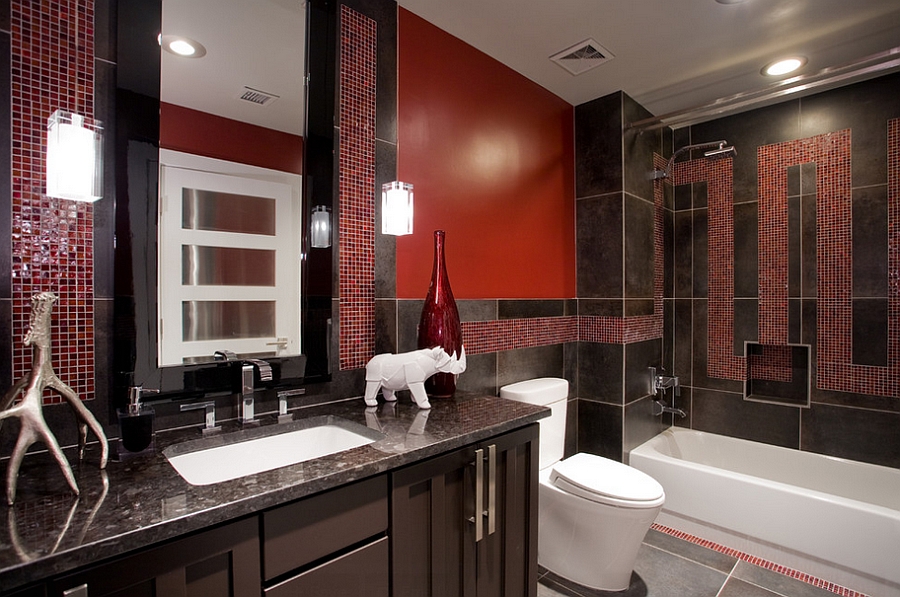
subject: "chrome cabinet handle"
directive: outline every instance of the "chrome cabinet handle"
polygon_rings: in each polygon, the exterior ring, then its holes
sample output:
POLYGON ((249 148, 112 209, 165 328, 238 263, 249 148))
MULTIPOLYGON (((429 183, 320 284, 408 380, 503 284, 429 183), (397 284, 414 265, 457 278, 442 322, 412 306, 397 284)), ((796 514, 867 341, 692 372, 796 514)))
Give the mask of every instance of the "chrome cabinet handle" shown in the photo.
POLYGON ((63 597, 89 597, 87 584, 82 584, 82 585, 68 589, 63 592, 63 597))
POLYGON ((477 449, 475 453, 475 502, 474 515, 469 520, 475 524, 475 542, 480 542, 483 538, 483 514, 484 506, 483 502, 484 492, 484 449, 477 449))
POLYGON ((496 445, 493 444, 488 447, 488 507, 487 513, 488 517, 488 535, 493 534, 496 530, 496 445))

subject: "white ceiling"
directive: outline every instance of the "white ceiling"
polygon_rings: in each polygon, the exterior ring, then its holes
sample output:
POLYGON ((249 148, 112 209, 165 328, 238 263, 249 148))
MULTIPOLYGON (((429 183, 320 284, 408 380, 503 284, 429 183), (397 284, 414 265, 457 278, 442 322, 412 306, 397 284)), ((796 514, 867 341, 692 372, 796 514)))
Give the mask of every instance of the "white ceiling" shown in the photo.
MULTIPOLYGON (((754 91, 773 84, 772 78, 760 76, 760 69, 775 58, 790 54, 804 55, 810 60, 800 74, 813 73, 900 46, 900 0, 747 0, 738 4, 721 4, 714 0, 400 0, 398 4, 489 55, 575 106, 621 89, 656 115, 687 109, 735 94, 754 91), (576 76, 549 60, 549 56, 591 38, 615 56, 612 60, 576 76)), ((304 0, 164 0, 163 33, 193 37, 205 44, 208 53, 203 59, 185 60, 163 52, 163 100, 284 131, 302 134, 305 4, 304 0), (278 101, 261 107, 236 100, 244 85, 282 96, 278 101)))
POLYGON ((710 0, 400 0, 398 4, 489 55, 576 106, 621 89, 656 115, 694 107, 729 95, 756 90, 773 82, 760 74, 762 66, 786 54, 802 54, 810 59, 802 73, 811 73, 900 45, 900 0, 751 0, 729 5, 710 0), (575 77, 548 58, 590 37, 614 55, 614 59, 575 77))

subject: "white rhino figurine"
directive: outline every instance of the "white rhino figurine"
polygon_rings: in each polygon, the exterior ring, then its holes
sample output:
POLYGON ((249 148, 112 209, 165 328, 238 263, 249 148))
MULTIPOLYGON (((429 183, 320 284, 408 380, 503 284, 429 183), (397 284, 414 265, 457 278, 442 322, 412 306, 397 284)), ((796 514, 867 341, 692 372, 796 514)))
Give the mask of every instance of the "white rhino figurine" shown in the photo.
POLYGON ((366 365, 366 378, 365 401, 368 406, 377 406, 376 396, 380 388, 386 401, 396 401, 395 391, 409 389, 417 405, 425 410, 431 407, 424 386, 425 380, 437 373, 461 374, 466 368, 466 360, 464 346, 458 359, 438 347, 397 354, 380 354, 372 358, 366 365))

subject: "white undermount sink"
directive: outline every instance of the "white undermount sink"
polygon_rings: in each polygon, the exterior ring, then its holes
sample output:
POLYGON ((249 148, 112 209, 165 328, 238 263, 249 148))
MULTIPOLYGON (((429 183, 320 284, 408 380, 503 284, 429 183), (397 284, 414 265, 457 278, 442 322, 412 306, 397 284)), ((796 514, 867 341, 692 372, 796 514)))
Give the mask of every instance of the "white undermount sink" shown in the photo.
POLYGON ((173 445, 162 452, 169 462, 186 481, 193 485, 209 485, 275 469, 341 452, 372 443, 384 437, 381 433, 358 424, 334 417, 317 417, 310 420, 301 420, 282 425, 276 425, 173 445))

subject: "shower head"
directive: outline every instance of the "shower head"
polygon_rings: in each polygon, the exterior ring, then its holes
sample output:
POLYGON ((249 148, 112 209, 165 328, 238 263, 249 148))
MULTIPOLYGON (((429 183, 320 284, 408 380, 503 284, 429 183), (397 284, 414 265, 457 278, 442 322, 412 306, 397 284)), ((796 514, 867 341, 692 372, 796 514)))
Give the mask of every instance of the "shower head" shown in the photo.
POLYGON ((736 149, 732 146, 727 146, 723 143, 721 143, 718 148, 712 149, 703 153, 704 157, 712 159, 719 159, 727 157, 732 157, 736 156, 736 149))
POLYGON ((672 165, 677 157, 683 153, 695 150, 709 150, 704 152, 704 157, 712 159, 716 159, 736 156, 736 149, 732 146, 727 146, 727 141, 721 140, 719 141, 695 144, 682 147, 675 151, 668 161, 665 170, 654 169, 652 179, 662 179, 667 178, 670 174, 672 165))

